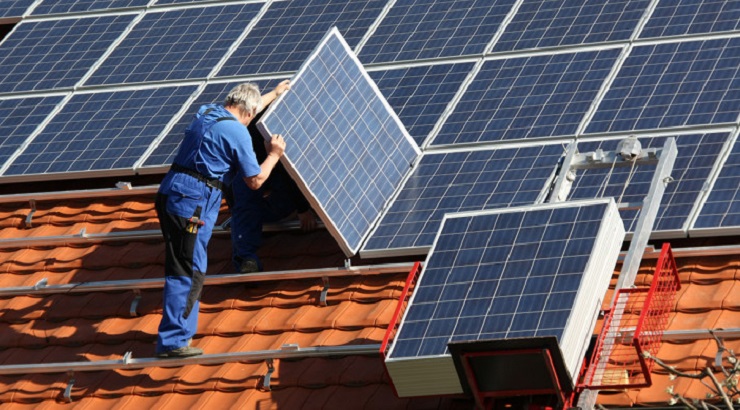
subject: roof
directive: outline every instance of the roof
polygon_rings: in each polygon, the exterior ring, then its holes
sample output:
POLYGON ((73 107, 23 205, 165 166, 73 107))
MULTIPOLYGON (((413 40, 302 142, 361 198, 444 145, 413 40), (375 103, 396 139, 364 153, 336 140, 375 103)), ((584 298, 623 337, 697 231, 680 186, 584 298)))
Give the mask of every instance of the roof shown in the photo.
MULTIPOLYGON (((207 283, 203 294, 198 331, 193 342, 208 354, 276 350, 295 344, 301 347, 360 345, 377 346, 382 342, 413 264, 410 260, 351 260, 351 266, 365 269, 356 274, 334 274, 345 266, 343 253, 325 229, 307 233, 292 230, 266 234, 262 255, 268 272, 256 282, 246 278, 231 284, 207 283), (324 283, 321 271, 329 278, 325 306, 320 302, 324 283)), ((42 405, 46 408, 65 407, 70 400, 85 407, 149 406, 224 407, 236 401, 248 408, 296 408, 307 402, 319 408, 471 408, 473 400, 463 397, 396 398, 379 350, 375 353, 275 360, 274 371, 266 388, 267 363, 263 360, 171 367, 10 375, 0 375, 0 402, 13 403, 11 408, 42 405)), ((157 228, 152 195, 37 201, 31 227, 24 227, 29 208, 26 203, 9 203, 0 205, 0 288, 32 287, 45 278, 48 286, 72 283, 143 279, 162 279, 163 253, 161 238, 155 235, 141 239, 134 234, 157 228), (116 232, 115 239, 72 242, 82 228, 88 233, 116 232), (28 246, 11 246, 13 238, 35 238, 28 246), (62 235, 70 235, 67 243, 57 243, 62 235)), ((6 329, 0 333, 0 361, 2 365, 118 360, 128 351, 135 358, 152 357, 161 310, 161 285, 139 289, 140 300, 131 314, 136 292, 132 289, 7 296, 0 298, 0 318, 6 329)), ((736 327, 740 300, 740 255, 678 257, 681 286, 667 331, 736 327)), ((699 368, 714 360, 715 349, 711 339, 663 343, 657 355, 683 371, 699 368)), ((665 403, 669 398, 664 388, 673 383, 663 371, 653 370, 653 388, 601 393, 598 401, 604 405, 625 406, 665 403)), ((232 272, 228 234, 216 232, 209 249, 209 281, 232 272)), ((699 383, 678 382, 676 387, 700 398, 704 393, 699 383)), ((644 284, 651 276, 655 260, 644 260, 637 281, 644 284)), ((728 347, 739 348, 738 341, 727 341, 728 347)), ((229 216, 224 207, 221 220, 229 216)))

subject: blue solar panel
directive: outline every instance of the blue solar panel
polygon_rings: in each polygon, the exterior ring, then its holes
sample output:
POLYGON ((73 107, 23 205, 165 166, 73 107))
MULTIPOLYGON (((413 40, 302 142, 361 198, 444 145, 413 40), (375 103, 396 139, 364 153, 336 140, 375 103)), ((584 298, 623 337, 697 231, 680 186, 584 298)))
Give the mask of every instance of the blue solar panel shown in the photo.
POLYGON ((131 168, 175 114, 195 90, 195 85, 128 91, 104 92, 74 95, 44 129, 12 164, 4 175, 21 175, 55 173, 74 171, 94 171, 131 168))
MULTIPOLYGON (((413 295, 389 354, 390 359, 448 355, 447 344, 452 341, 466 341, 554 336, 562 343, 566 327, 574 325, 572 318, 578 309, 577 297, 580 293, 597 291, 583 288, 589 263, 595 253, 604 251, 597 247, 597 238, 605 234, 607 222, 617 212, 614 203, 603 201, 596 203, 561 203, 522 209, 500 210, 448 215, 442 224, 431 252, 416 284, 413 295)), ((602 284, 605 291, 612 271, 610 266, 602 284)), ((611 253, 618 253, 620 240, 611 253)))
POLYGON ((0 78, 0 92, 12 92, 70 87, 74 86, 122 33, 133 19, 130 15, 72 19, 50 20, 31 22, 21 22, 0 44, 0 65, 4 73, 0 78))
POLYGON ((641 32, 640 37, 662 37, 678 35, 707 33, 737 30, 740 26, 740 2, 733 0, 674 0, 667 2, 659 2, 646 25, 641 32))
POLYGON ((150 0, 45 0, 33 9, 33 15, 82 12, 110 9, 116 9, 132 7, 142 7, 148 4, 150 0))
POLYGON ((377 84, 380 90, 397 113, 417 143, 421 146, 473 67, 473 63, 450 64, 426 66, 371 72, 369 74, 377 84))
POLYGON ((256 3, 232 5, 190 8, 160 12, 150 12, 141 20, 93 74, 85 85, 113 84, 150 81, 177 80, 193 78, 206 78, 263 5, 256 3))
POLYGON ((274 2, 239 47, 225 64, 218 74, 220 76, 292 71, 297 70, 328 29, 336 25, 349 45, 353 48, 377 18, 386 4, 385 0, 380 1, 311 0, 298 3, 288 1, 274 2))
POLYGON ((640 130, 695 125, 735 122, 740 112, 740 38, 723 39, 638 46, 634 48, 617 75, 586 129, 587 133, 640 130))
POLYGON ((535 138, 536 137, 573 136, 620 53, 618 49, 538 56, 488 61, 483 66, 433 141, 433 145, 535 138))
POLYGON ((2 7, 0 7, 0 18, 20 17, 23 16, 27 9, 33 4, 35 0, 4 0, 2 3, 2 7))
POLYGON ((45 119, 62 99, 59 95, 55 97, 39 97, 18 99, 0 100, 0 169, 10 157, 45 119))
POLYGON ((348 256, 355 253, 392 195, 407 174, 420 153, 417 146, 337 31, 333 28, 294 78, 290 92, 270 106, 258 124, 264 135, 278 133, 285 137, 287 145, 283 162, 338 242, 348 256))
POLYGON ((431 245, 445 213, 501 208, 534 203, 543 192, 550 181, 564 150, 563 146, 557 144, 534 147, 425 154, 368 239, 361 252, 362 256, 383 256, 387 254, 424 254, 431 245))
MULTIPOLYGON (((729 137, 729 133, 713 133, 675 136, 678 152, 671 175, 674 180, 666 186, 652 232, 673 231, 671 236, 684 237, 688 224, 688 218, 698 199, 703 193, 709 176, 729 137)), ((631 167, 579 170, 571 188, 569 200, 599 197, 613 197, 623 203, 641 203, 649 190, 656 166, 638 165, 631 167), (629 184, 625 187, 627 180, 629 184)), ((600 148, 606 151, 615 151, 620 140, 593 142, 579 142, 578 147, 580 152, 590 152, 600 148)), ((629 232, 634 230, 639 211, 622 209, 620 214, 625 224, 625 230, 629 232)), ((667 137, 639 138, 642 148, 662 148, 667 137)))
POLYGON ((711 235, 718 228, 732 228, 736 232, 740 226, 740 182, 740 142, 735 141, 728 157, 714 183, 704 204, 695 221, 690 234, 694 233, 694 229, 707 229, 711 235))
POLYGON ((650 0, 571 0, 559 1, 539 0, 523 2, 513 19, 507 26, 503 34, 494 47, 493 52, 570 45, 578 45, 598 42, 621 41, 629 39, 649 4, 650 0))
POLYGON ((500 1, 480 0, 398 0, 393 6, 359 53, 362 63, 372 63, 470 55, 481 55, 491 41, 515 2, 511 0, 500 1))

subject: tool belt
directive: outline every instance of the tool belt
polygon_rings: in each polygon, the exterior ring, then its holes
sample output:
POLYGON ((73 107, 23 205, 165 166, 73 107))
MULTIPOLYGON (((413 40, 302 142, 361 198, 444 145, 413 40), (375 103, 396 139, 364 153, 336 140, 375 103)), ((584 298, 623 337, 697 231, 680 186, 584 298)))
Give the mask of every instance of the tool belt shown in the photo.
POLYGON ((223 190, 223 182, 217 179, 211 179, 194 170, 187 168, 176 163, 173 163, 171 167, 172 171, 189 175, 203 182, 208 186, 219 190, 223 190))

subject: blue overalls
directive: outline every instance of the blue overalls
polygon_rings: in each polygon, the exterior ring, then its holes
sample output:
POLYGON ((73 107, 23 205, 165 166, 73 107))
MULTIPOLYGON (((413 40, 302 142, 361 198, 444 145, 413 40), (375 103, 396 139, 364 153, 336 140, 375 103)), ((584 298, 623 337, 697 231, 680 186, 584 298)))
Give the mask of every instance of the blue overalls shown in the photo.
MULTIPOLYGON (((155 205, 166 245, 165 264, 165 283, 163 293, 163 313, 158 332, 156 352, 158 354, 186 346, 197 330, 199 301, 207 266, 207 246, 220 209, 224 181, 230 182, 236 174, 251 176, 259 175, 260 169, 246 127, 220 105, 210 104, 202 106, 187 129, 172 167, 161 183, 155 205)), ((243 181, 234 181, 245 185, 243 181)))

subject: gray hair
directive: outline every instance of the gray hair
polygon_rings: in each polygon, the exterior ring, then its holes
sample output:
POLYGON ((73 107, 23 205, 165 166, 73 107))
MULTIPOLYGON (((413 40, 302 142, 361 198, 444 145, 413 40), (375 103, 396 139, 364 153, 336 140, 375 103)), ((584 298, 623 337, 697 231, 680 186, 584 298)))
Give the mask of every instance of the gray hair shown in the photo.
POLYGON ((258 112, 261 110, 261 95, 258 86, 252 83, 244 83, 238 85, 231 90, 224 101, 224 106, 234 106, 236 107, 245 114, 249 113, 258 112))

